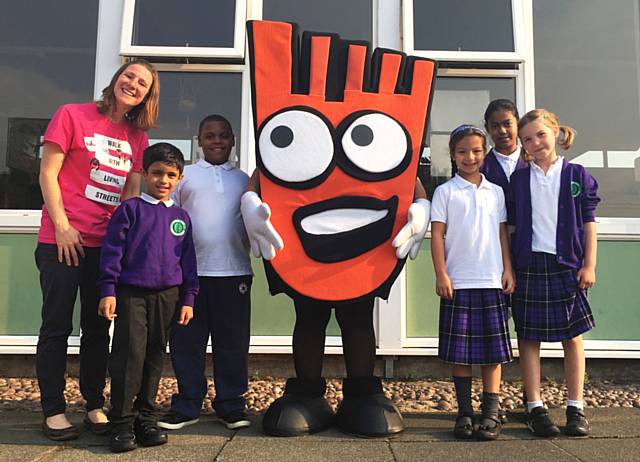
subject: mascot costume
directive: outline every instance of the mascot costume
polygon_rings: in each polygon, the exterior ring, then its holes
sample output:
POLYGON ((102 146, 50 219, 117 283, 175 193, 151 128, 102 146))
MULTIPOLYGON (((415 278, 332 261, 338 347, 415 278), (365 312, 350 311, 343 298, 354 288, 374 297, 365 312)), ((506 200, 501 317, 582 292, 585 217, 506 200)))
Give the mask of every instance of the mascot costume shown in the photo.
POLYGON ((296 376, 287 380, 284 395, 272 403, 263 420, 264 433, 281 436, 294 436, 323 430, 334 424, 345 432, 365 436, 384 436, 401 432, 405 427, 397 407, 384 395, 380 379, 374 376, 375 346, 373 315, 374 297, 386 298, 408 255, 415 259, 429 223, 429 202, 422 198, 414 200, 414 189, 436 68, 434 61, 407 56, 397 51, 376 49, 372 56, 367 42, 346 41, 334 34, 304 32, 300 44, 296 24, 265 21, 248 22, 254 120, 260 195, 251 191, 242 196, 241 208, 254 255, 263 257, 271 293, 286 292, 293 300, 297 312, 292 344, 296 376), (322 370, 326 327, 333 307, 341 330, 347 376, 343 382, 344 397, 335 416, 324 398, 325 386, 322 370))

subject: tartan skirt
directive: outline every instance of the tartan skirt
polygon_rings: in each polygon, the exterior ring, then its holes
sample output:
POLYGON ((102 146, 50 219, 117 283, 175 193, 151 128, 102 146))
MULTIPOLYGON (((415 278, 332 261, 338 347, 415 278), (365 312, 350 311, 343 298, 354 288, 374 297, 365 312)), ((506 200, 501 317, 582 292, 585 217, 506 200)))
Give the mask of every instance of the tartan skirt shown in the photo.
POLYGON ((464 365, 490 365, 508 362, 512 360, 512 353, 508 325, 508 301, 501 289, 460 289, 454 291, 452 300, 442 298, 440 306, 439 329, 439 343, 438 352, 439 358, 446 362, 464 365))
POLYGON ((545 253, 533 252, 531 266, 521 271, 516 271, 516 289, 512 299, 512 310, 518 339, 537 341, 554 342, 573 338, 592 329, 595 325, 591 309, 587 297, 587 291, 579 288, 575 269, 557 263, 555 255, 545 253))

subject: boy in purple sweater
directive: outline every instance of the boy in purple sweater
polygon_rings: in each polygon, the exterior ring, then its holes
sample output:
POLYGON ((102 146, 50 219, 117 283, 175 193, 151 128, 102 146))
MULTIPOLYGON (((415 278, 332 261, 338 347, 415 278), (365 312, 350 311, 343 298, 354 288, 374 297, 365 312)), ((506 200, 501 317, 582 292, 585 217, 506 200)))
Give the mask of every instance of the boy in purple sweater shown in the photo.
POLYGON ((111 383, 111 410, 108 417, 113 425, 110 446, 111 452, 122 452, 134 449, 139 445, 152 446, 167 443, 167 434, 158 428, 154 405, 170 328, 179 305, 178 323, 185 326, 192 319, 194 300, 198 290, 195 252, 189 215, 182 209, 173 205, 170 195, 182 177, 184 162, 181 152, 170 143, 157 143, 146 149, 143 156, 143 171, 147 192, 123 202, 116 210, 111 218, 101 252, 99 285, 100 293, 99 314, 110 320, 116 319, 109 368, 111 383))

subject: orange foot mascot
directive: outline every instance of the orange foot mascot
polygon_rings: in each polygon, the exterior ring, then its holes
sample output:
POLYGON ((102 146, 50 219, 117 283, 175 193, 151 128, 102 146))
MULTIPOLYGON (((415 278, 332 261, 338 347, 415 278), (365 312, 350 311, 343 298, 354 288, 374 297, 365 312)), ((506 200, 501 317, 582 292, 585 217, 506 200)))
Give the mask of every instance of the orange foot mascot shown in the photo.
POLYGON ((397 407, 384 395, 380 379, 374 376, 375 338, 373 323, 374 296, 386 298, 408 255, 415 258, 426 233, 430 205, 426 198, 414 198, 418 163, 436 66, 433 61, 406 56, 396 51, 377 49, 371 58, 366 42, 347 42, 332 34, 304 33, 300 51, 297 28, 294 24, 254 20, 248 23, 255 132, 260 195, 247 191, 240 205, 254 255, 263 256, 271 293, 285 292, 293 298, 297 317, 293 335, 293 354, 297 378, 288 379, 283 396, 272 404, 263 418, 263 430, 269 435, 292 436, 324 430, 333 424, 348 433, 366 436, 384 436, 401 432, 405 427, 397 407), (333 307, 341 330, 347 375, 343 383, 344 398, 335 416, 324 398, 325 382, 322 373, 325 331, 333 307))

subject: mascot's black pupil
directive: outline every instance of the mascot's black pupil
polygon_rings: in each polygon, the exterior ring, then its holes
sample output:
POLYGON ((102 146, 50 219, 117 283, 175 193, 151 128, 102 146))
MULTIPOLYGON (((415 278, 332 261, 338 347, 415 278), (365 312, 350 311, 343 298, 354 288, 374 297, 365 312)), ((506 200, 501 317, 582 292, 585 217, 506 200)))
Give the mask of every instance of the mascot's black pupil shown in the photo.
POLYGON ((373 140, 374 136, 372 129, 366 125, 359 125, 353 128, 351 133, 351 137, 354 143, 359 146, 367 146, 371 144, 373 140))
POLYGON ((280 148, 284 148, 290 145, 293 141, 294 135, 292 131, 289 127, 281 125, 283 126, 278 126, 272 130, 270 137, 272 143, 276 146, 280 148))

